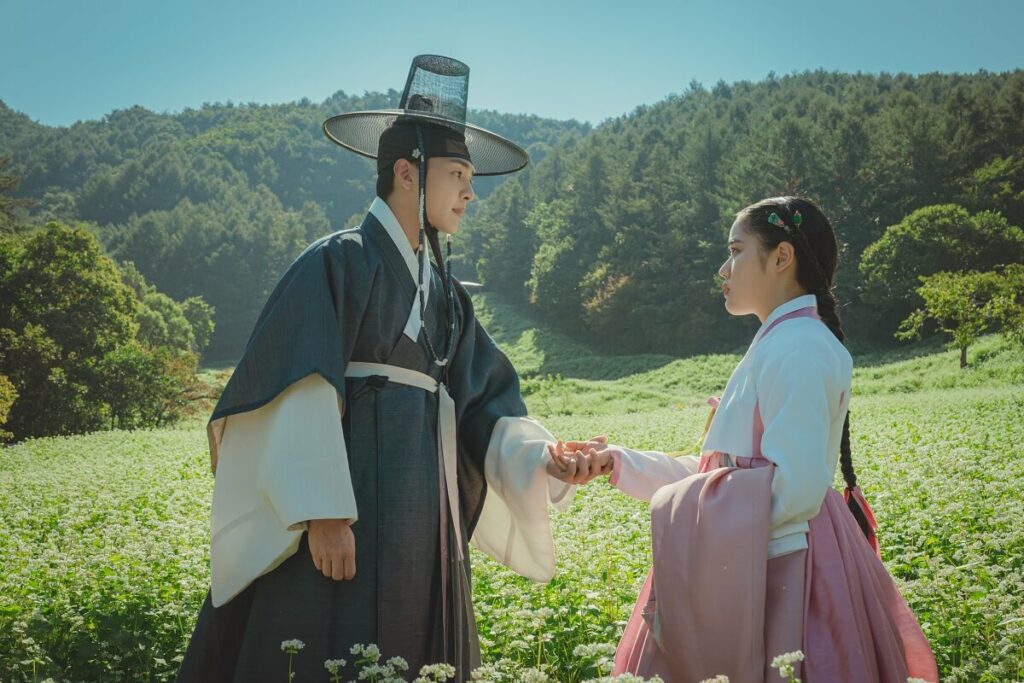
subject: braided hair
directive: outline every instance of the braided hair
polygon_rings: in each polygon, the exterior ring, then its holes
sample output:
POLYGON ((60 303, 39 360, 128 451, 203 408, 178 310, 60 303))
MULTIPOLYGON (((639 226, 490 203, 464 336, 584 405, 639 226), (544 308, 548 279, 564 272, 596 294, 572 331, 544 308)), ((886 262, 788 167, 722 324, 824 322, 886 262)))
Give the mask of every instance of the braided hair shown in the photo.
MULTIPOLYGON (((834 231, 827 217, 814 203, 804 198, 788 196, 765 199, 739 211, 738 217, 744 218, 747 230, 758 237, 764 252, 769 252, 783 242, 792 243, 797 256, 797 283, 816 297, 818 313, 824 323, 839 341, 845 344, 846 336, 842 326, 834 293, 834 280, 838 258, 838 245, 834 231), (781 221, 769 219, 774 213, 781 221)), ((848 491, 852 492, 858 485, 852 461, 849 426, 850 420, 848 411, 843 428, 840 450, 840 467, 848 491)), ((853 496, 848 496, 848 506, 865 535, 870 538, 872 533, 867 517, 853 496)))

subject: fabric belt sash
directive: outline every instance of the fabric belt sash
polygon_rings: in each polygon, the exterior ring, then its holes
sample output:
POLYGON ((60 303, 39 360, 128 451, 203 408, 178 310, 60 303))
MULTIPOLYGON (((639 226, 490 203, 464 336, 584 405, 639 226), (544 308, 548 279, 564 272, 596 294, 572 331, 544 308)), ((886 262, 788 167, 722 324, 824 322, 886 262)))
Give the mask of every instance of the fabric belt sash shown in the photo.
MULTIPOLYGON (((421 389, 430 393, 438 393, 438 447, 439 469, 443 476, 444 487, 447 491, 448 506, 456 536, 457 558, 463 560, 460 508, 458 500, 457 475, 456 412, 454 402, 444 384, 423 373, 399 366, 362 362, 350 362, 346 370, 346 378, 360 378, 374 376, 385 376, 392 382, 421 389)), ((442 535, 446 535, 446 527, 441 528, 442 535)))

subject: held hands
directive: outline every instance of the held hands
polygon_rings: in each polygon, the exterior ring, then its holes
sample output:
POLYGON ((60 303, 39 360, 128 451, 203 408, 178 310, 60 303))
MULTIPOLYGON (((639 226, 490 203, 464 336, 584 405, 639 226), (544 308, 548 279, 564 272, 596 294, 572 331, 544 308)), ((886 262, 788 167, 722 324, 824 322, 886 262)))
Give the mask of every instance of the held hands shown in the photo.
MULTIPOLYGON (((326 577, 336 580, 351 580, 356 575, 355 539, 348 519, 309 519, 308 534, 308 544, 315 567, 326 577)), ((613 447, 608 446, 606 437, 599 436, 585 442, 573 441, 548 444, 549 459, 546 464, 547 474, 565 483, 584 484, 599 476, 612 473, 613 463, 611 455, 613 447)))
POLYGON ((586 442, 574 441, 564 442, 560 440, 555 444, 548 444, 549 458, 546 467, 548 475, 566 483, 575 484, 585 484, 598 476, 610 474, 613 468, 612 448, 608 446, 606 436, 597 436, 586 442))
POLYGON ((325 577, 337 580, 351 580, 356 574, 355 554, 355 538, 350 526, 352 520, 344 519, 315 519, 309 521, 308 536, 309 549, 316 569, 322 572, 325 577))

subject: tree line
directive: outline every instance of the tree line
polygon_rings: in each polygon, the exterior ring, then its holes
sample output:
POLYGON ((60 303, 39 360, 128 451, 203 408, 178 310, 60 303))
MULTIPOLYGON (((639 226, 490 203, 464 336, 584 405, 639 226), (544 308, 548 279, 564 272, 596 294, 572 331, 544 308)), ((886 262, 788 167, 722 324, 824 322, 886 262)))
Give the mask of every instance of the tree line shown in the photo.
POLYGON ((177 301, 156 290, 130 261, 119 265, 106 255, 96 237, 83 227, 51 222, 40 228, 7 224, 10 231, 0 236, 0 441, 117 428, 158 426, 173 422, 195 409, 195 401, 208 397, 208 386, 197 377, 198 358, 214 331, 213 310, 200 296, 177 301))
POLYGON ((860 347, 892 344, 903 320, 923 305, 919 278, 944 271, 989 271, 1024 258, 1024 71, 962 75, 866 75, 816 71, 752 82, 718 83, 709 89, 694 81, 680 94, 602 124, 586 137, 566 139, 537 164, 503 184, 481 204, 461 239, 460 270, 569 330, 581 331, 614 351, 684 354, 735 348, 749 338, 751 321, 731 320, 724 310, 714 274, 726 256, 726 236, 737 210, 764 197, 795 194, 810 197, 829 214, 841 243, 837 293, 849 338, 860 347))
MULTIPOLYGON (((937 330, 948 334, 966 366, 968 347, 978 335, 996 328, 1024 342, 1024 71, 962 75, 865 75, 818 71, 710 87, 692 81, 682 93, 591 128, 586 124, 477 111, 469 118, 526 146, 534 163, 509 179, 480 179, 472 212, 456 242, 455 273, 613 352, 675 354, 735 349, 748 339, 752 322, 728 318, 714 276, 726 254, 725 238, 737 210, 765 196, 808 195, 830 215, 842 244, 837 291, 848 337, 860 346, 884 345, 937 330)), ((158 424, 181 417, 190 398, 211 391, 195 375, 201 353, 207 361, 236 359, 269 292, 290 262, 311 240, 359 220, 373 194, 374 167, 324 141, 319 126, 327 114, 396 105, 397 91, 270 106, 221 104, 160 115, 138 107, 65 128, 45 127, 0 104, 0 252, 0 422, 7 438, 158 424)))
MULTIPOLYGON (((325 139, 319 126, 327 116, 345 111, 397 106, 398 91, 353 96, 340 91, 319 104, 306 100, 278 105, 211 104, 173 114, 158 114, 139 107, 116 111, 98 121, 79 122, 69 127, 45 127, 0 103, 0 154, 11 158, 9 174, 21 183, 7 201, 32 202, 19 208, 26 222, 41 226, 52 220, 84 226, 98 236, 106 252, 117 262, 131 261, 161 291, 178 300, 199 295, 216 309, 216 329, 204 356, 212 361, 238 358, 260 307, 289 262, 312 240, 360 220, 374 194, 375 168, 370 161, 340 149, 325 139)), ((564 137, 582 137, 590 125, 484 111, 471 111, 468 117, 525 146, 536 163, 564 137)), ((501 180, 482 178, 475 184, 478 195, 485 198, 501 180)))

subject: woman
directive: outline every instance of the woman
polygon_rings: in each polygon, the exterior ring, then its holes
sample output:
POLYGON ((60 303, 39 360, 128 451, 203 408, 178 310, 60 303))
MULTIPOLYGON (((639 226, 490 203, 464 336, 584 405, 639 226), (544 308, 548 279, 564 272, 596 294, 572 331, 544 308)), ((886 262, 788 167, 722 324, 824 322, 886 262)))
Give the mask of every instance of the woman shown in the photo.
POLYGON ((837 260, 837 240, 828 219, 812 202, 792 196, 759 201, 739 213, 729 233, 729 256, 719 271, 726 308, 732 315, 757 315, 762 325, 728 383, 707 430, 700 459, 607 445, 603 439, 567 444, 578 460, 578 482, 609 472, 614 485, 631 496, 651 501, 653 566, 617 650, 614 674, 628 672, 688 683, 725 673, 734 682, 781 680, 769 664, 776 655, 801 649, 806 658, 795 672, 805 683, 843 681, 904 683, 909 676, 938 681, 931 648, 879 558, 872 513, 858 488, 850 454, 848 413, 852 367, 832 290, 837 260), (831 488, 837 463, 847 484, 843 496, 831 488))

